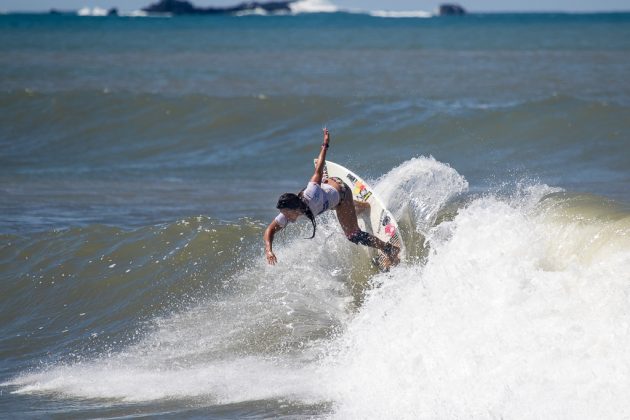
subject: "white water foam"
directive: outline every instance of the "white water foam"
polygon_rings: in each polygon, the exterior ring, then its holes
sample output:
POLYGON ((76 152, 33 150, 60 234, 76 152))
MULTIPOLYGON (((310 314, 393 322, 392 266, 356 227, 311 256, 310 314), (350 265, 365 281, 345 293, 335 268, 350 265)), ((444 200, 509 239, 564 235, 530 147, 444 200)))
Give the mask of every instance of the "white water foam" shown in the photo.
POLYGON ((116 399, 126 402, 135 402, 168 399, 204 399, 206 403, 217 405, 268 399, 293 399, 307 401, 313 396, 315 402, 322 397, 313 395, 312 382, 305 382, 306 369, 285 364, 269 359, 258 357, 242 357, 233 360, 217 361, 186 367, 169 364, 162 366, 144 366, 146 360, 136 360, 139 364, 135 365, 128 363, 133 360, 117 358, 89 363, 58 367, 49 371, 25 375, 12 383, 21 387, 17 393, 56 393, 81 398, 99 398, 116 399))
POLYGON ((430 235, 431 254, 425 266, 399 267, 382 280, 383 286, 371 292, 360 312, 334 346, 321 376, 330 378, 331 399, 336 401, 336 418, 621 418, 630 411, 630 405, 625 395, 630 384, 630 359, 626 356, 630 338, 630 233, 628 221, 587 224, 584 220, 557 224, 552 213, 530 211, 538 199, 537 188, 532 188, 531 200, 500 200, 492 196, 476 199, 453 218, 430 233, 449 231, 447 235, 430 235), (588 237, 597 238, 598 231, 607 233, 606 247, 593 255, 583 241, 588 237))

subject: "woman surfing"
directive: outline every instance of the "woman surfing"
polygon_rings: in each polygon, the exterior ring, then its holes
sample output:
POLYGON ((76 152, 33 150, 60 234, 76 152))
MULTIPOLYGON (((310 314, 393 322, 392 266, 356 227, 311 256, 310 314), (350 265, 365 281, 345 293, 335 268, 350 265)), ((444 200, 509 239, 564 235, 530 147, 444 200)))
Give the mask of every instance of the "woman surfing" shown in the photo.
MULTIPOLYGON (((269 264, 273 265, 278 261, 272 249, 274 235, 289 223, 293 223, 301 216, 305 216, 311 221, 313 228, 311 239, 315 236, 316 227, 315 216, 329 210, 335 210, 337 217, 347 239, 354 243, 379 249, 385 253, 389 260, 389 266, 399 263, 398 254, 401 250, 392 244, 384 242, 372 234, 361 230, 358 224, 355 204, 351 189, 344 181, 337 177, 323 178, 326 154, 329 147, 330 137, 328 130, 324 128, 324 138, 320 153, 317 160, 315 171, 306 188, 297 194, 291 193, 284 193, 279 197, 276 208, 281 211, 265 230, 264 237, 266 257, 269 264)), ((367 202, 359 204, 365 206, 367 202)))

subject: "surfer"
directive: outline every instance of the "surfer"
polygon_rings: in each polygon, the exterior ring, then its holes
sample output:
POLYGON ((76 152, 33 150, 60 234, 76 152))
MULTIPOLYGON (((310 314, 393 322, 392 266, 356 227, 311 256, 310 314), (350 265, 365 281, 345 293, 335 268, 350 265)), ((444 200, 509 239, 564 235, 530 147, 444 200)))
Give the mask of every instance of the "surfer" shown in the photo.
MULTIPOLYGON (((279 197, 276 208, 281 211, 265 230, 264 237, 266 257, 269 264, 273 265, 278 261, 272 249, 274 235, 290 223, 294 222, 301 216, 305 216, 311 221, 313 228, 311 239, 315 236, 316 227, 315 216, 329 210, 335 210, 338 219, 347 239, 354 243, 382 250, 388 256, 390 266, 398 263, 399 248, 389 243, 384 242, 375 236, 360 229, 357 219, 357 212, 354 201, 351 188, 338 177, 324 178, 323 173, 326 155, 330 140, 330 134, 325 127, 323 142, 314 173, 305 189, 298 194, 290 193, 284 193, 279 197)), ((366 202, 359 205, 369 206, 366 202)))

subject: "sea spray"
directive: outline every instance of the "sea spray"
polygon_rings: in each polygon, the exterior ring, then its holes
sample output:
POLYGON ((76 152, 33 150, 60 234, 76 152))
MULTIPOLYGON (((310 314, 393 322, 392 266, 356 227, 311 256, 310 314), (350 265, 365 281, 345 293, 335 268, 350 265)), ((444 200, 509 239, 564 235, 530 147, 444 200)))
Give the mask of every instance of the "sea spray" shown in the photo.
MULTIPOLYGON (((271 268, 257 252, 248 265, 222 278, 209 278, 208 283, 223 285, 205 294, 205 298, 185 301, 175 306, 172 313, 155 317, 140 339, 119 349, 100 351, 93 347, 92 356, 66 362, 52 361, 43 367, 25 372, 3 385, 12 386, 17 394, 44 393, 58 393, 66 397, 114 399, 125 402, 149 401, 163 399, 203 399, 203 404, 226 404, 246 401, 287 398, 303 401, 321 401, 321 394, 316 391, 313 361, 318 353, 312 350, 347 322, 353 298, 344 282, 352 265, 345 262, 353 254, 338 226, 321 224, 314 241, 300 239, 307 231, 305 223, 291 226, 290 232, 299 238, 291 241, 279 234, 276 246, 279 264, 271 268)), ((224 248, 225 253, 239 250, 224 248)), ((254 239, 260 239, 260 231, 254 239)), ((209 231, 219 228, 210 226, 209 231)))
POLYGON ((456 197, 460 197, 468 188, 468 183, 464 177, 448 165, 438 161, 434 158, 423 156, 406 161, 379 178, 374 188, 401 225, 401 232, 411 260, 415 260, 425 253, 425 237, 443 209, 456 197))
POLYGON ((452 198, 466 191, 469 183, 456 170, 432 157, 417 157, 409 160, 394 168, 380 178, 375 186, 376 191, 396 217, 403 217, 405 210, 411 211, 413 219, 417 225, 417 229, 425 233, 432 225, 440 209, 452 198))

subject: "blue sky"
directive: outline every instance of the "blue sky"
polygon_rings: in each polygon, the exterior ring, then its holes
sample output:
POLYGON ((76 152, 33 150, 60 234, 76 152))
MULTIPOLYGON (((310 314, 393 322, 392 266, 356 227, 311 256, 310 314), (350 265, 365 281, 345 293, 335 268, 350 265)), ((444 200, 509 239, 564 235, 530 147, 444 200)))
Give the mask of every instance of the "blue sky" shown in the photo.
MULTIPOLYGON (((593 11, 630 10, 630 0, 624 0, 514 0, 510 1, 492 0, 463 0, 458 2, 469 10, 474 11, 593 11)), ((0 0, 0 10, 7 11, 44 11, 52 8, 73 10, 87 6, 92 7, 98 6, 104 8, 117 7, 121 10, 129 11, 138 9, 158 0, 4 0, 0 0)), ((332 2, 341 8, 350 9, 373 10, 421 10, 432 11, 442 2, 438 1, 408 0, 333 0, 332 2)), ((200 6, 219 5, 232 5, 245 0, 191 0, 195 4, 200 6)))

